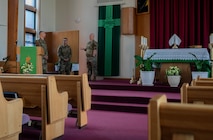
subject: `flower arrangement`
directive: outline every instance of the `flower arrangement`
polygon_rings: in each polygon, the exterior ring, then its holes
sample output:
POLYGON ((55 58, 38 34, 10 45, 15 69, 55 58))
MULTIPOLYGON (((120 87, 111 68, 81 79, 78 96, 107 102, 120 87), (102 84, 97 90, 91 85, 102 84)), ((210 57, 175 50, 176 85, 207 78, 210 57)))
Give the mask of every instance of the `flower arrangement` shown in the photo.
POLYGON ((136 66, 137 67, 139 67, 141 71, 152 71, 153 67, 152 66, 153 63, 151 59, 156 53, 153 53, 151 56, 146 59, 143 59, 141 56, 137 55, 134 56, 137 61, 136 66))
POLYGON ((28 56, 27 58, 26 56, 25 63, 23 63, 23 65, 21 67, 22 72, 25 73, 29 73, 33 71, 33 67, 34 68, 32 63, 30 62, 31 58, 31 57, 28 56))
POLYGON ((170 66, 169 69, 166 69, 166 75, 169 76, 175 76, 180 75, 180 69, 176 66, 170 66))
POLYGON ((26 63, 28 62, 23 63, 23 65, 21 67, 22 72, 25 73, 29 73, 33 71, 33 64, 30 62, 26 63))

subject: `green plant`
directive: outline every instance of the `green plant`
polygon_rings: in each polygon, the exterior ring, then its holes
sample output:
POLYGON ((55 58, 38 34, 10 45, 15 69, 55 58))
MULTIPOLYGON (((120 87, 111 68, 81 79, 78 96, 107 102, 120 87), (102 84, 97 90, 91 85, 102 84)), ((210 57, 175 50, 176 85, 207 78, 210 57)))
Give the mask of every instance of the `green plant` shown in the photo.
POLYGON ((180 69, 176 66, 170 66, 169 69, 166 69, 166 75, 169 76, 173 76, 180 75, 180 69))
POLYGON ((24 63, 23 64, 21 67, 22 72, 25 73, 31 73, 29 72, 33 71, 33 65, 30 61, 29 63, 26 62, 24 63))
POLYGON ((188 53, 195 57, 196 61, 195 59, 194 63, 196 67, 196 70, 199 71, 211 71, 211 65, 208 60, 199 60, 195 54, 191 53, 188 53))
POLYGON ((152 71, 153 69, 152 65, 153 63, 151 59, 156 53, 153 53, 151 56, 146 59, 143 59, 141 56, 137 55, 134 56, 137 61, 136 63, 136 67, 139 67, 141 69, 139 70, 146 71, 152 71))

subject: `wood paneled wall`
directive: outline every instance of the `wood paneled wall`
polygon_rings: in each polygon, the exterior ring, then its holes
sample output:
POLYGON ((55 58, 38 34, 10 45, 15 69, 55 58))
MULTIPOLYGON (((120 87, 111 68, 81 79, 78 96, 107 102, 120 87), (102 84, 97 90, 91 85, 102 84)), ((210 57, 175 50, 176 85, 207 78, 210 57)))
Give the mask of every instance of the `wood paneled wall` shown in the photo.
POLYGON ((57 50, 59 46, 63 43, 63 38, 68 38, 68 43, 70 46, 72 50, 72 55, 71 62, 74 63, 79 63, 79 31, 66 31, 62 32, 47 32, 46 40, 47 44, 48 52, 49 54, 48 63, 53 63, 53 64, 57 62, 58 61, 57 50))
MULTIPOLYGON (((145 36, 147 39, 148 46, 150 46, 150 13, 146 13, 144 14, 136 14, 136 35, 135 42, 136 46, 135 47, 135 54, 140 55, 140 50, 139 46, 141 43, 141 36, 145 36)), ((139 68, 135 69, 135 76, 138 78, 140 75, 139 68)))
POLYGON ((121 11, 121 33, 124 35, 132 35, 136 33, 136 21, 135 10, 136 12, 135 8, 131 7, 125 7, 127 8, 122 8, 121 11))

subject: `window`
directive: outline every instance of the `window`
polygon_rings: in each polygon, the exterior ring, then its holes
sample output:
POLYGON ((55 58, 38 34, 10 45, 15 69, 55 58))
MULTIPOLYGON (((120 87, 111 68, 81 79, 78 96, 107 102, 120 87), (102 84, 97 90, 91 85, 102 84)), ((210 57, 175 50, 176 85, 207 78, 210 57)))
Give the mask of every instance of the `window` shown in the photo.
POLYGON ((25 4, 33 7, 36 7, 36 0, 25 0, 25 4))
POLYGON ((35 46, 35 42, 36 30, 36 22, 37 24, 36 19, 37 21, 36 16, 37 12, 36 1, 38 0, 25 0, 25 46, 35 46))
POLYGON ((25 33, 25 46, 34 46, 35 38, 34 34, 30 33, 25 33))

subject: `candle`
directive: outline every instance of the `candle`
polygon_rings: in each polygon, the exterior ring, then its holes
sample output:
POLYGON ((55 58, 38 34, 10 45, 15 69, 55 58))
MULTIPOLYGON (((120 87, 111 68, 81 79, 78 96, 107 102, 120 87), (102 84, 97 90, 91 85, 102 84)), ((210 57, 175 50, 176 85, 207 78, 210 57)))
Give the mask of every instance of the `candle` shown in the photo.
POLYGON ((210 41, 210 43, 213 43, 213 33, 211 33, 209 37, 210 41))
POLYGON ((143 45, 143 36, 141 36, 141 45, 143 45))

